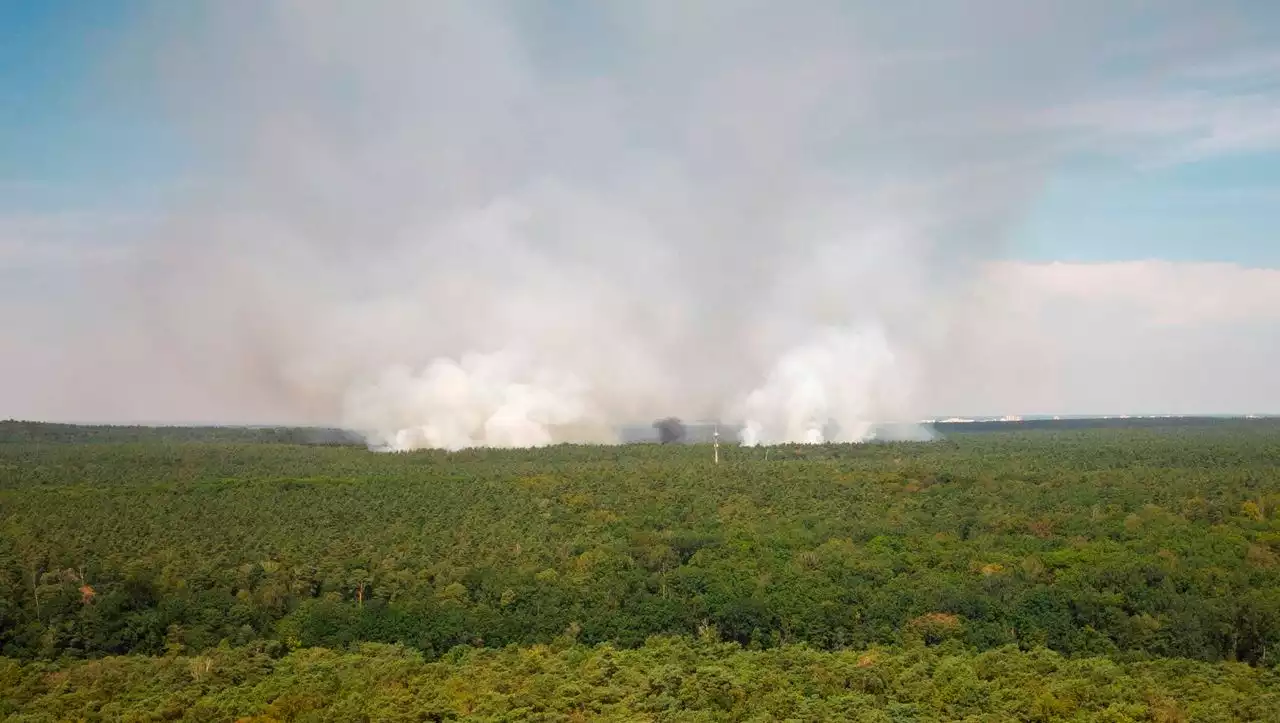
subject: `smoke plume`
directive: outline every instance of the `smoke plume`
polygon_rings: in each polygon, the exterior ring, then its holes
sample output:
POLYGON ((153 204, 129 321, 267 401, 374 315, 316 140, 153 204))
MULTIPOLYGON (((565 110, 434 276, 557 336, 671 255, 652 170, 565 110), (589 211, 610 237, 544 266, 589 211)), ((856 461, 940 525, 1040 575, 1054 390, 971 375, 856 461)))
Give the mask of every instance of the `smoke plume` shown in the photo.
POLYGON ((746 445, 792 442, 858 442, 870 438, 887 410, 902 409, 902 401, 893 397, 903 391, 902 368, 882 332, 878 329, 856 330, 835 329, 827 331, 812 342, 787 352, 769 372, 764 384, 746 396, 740 417, 745 420, 741 441, 746 445))
POLYGON ((454 450, 474 446, 534 447, 552 443, 556 428, 582 421, 591 415, 585 387, 578 380, 552 370, 531 368, 510 354, 470 354, 458 361, 439 358, 418 374, 406 366, 387 369, 371 382, 354 384, 346 395, 342 418, 349 425, 364 432, 370 445, 380 449, 402 450, 429 447, 454 450))
POLYGON ((679 419, 672 417, 655 421, 653 426, 657 429, 659 437, 659 442, 663 444, 670 444, 683 442, 686 437, 686 429, 683 423, 679 419))
MULTIPOLYGON (((1142 3, 938 2, 927 19, 892 4, 720 2, 693 3, 341 2, 210 3, 199 13, 160 3, 119 64, 181 138, 195 179, 150 236, 137 244, 125 278, 99 281, 126 312, 102 333, 131 341, 132 363, 175 369, 171 390, 191 406, 282 422, 336 424, 360 432, 377 448, 520 446, 610 438, 616 424, 673 416, 743 422, 746 443, 866 439, 877 422, 920 419, 946 359, 978 265, 995 256, 1063 145, 1043 111, 1082 96, 1133 29, 1142 3)), ((1158 68, 1163 45, 1133 52, 1158 68)))

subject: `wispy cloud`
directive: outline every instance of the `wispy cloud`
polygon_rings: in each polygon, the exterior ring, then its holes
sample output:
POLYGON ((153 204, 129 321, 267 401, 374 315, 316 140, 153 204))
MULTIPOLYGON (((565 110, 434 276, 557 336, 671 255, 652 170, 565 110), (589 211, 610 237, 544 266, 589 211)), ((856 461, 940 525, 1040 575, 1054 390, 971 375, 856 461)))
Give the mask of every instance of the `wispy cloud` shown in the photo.
POLYGON ((1174 262, 1159 260, 1105 263, 1008 263, 991 265, 988 278, 994 283, 1005 284, 1013 297, 1031 304, 1067 303, 1106 309, 1108 314, 1131 323, 1175 327, 1179 326, 1280 323, 1280 269, 1252 268, 1230 263, 1174 262))
POLYGON ((30 273, 44 271, 66 273, 102 264, 129 260, 134 249, 131 244, 154 218, 143 214, 90 212, 56 212, 0 215, 0 273, 30 273))
POLYGON ((1219 156, 1280 150, 1280 56, 1272 52, 1261 52, 1185 66, 1156 87, 1124 87, 1112 93, 1049 109, 1043 120, 1050 127, 1077 134, 1078 147, 1100 149, 1136 158, 1142 162, 1163 165, 1191 162, 1219 156))
MULTIPOLYGON (((675 413, 718 415, 769 376, 777 361, 835 329, 878 326, 904 365, 931 370, 915 401, 934 410, 1078 408, 1105 398, 1116 405, 1158 402, 1154 386, 1130 394, 1134 373, 1121 350, 1148 364, 1172 348, 1231 348, 1251 364, 1280 359, 1272 347, 1249 349, 1243 325, 1272 324, 1273 276, 1241 269, 1172 266, 988 267, 1059 162, 1084 149, 1144 161, 1271 149, 1275 116, 1266 60, 1235 60, 1240 38, 1213 3, 1173 0, 1159 8, 1140 0, 957 0, 918 5, 839 2, 588 3, 567 15, 554 4, 390 1, 368 8, 334 0, 217 5, 197 16, 160 2, 154 22, 137 27, 136 67, 120 85, 142 113, 164 118, 191 142, 197 192, 176 199, 136 245, 107 244, 129 224, 95 216, 10 219, 0 229, 3 262, 11 270, 80 265, 126 253, 123 273, 102 274, 118 294, 65 297, 28 286, 22 304, 7 305, 0 400, 33 415, 247 418, 337 420, 353 385, 394 368, 520 345, 591 383, 593 404, 611 421, 675 413), (1095 361, 1098 348, 1112 349, 1110 370, 1095 361)), ((1243 396, 1169 374, 1165 400, 1238 406, 1243 396)), ((1207 374, 1240 369, 1211 358, 1194 357, 1207 374)), ((1273 389, 1255 382, 1256 398, 1280 406, 1273 389)), ((823 369, 856 367, 857 357, 823 369)))
POLYGON ((1280 270, 1226 264, 1152 261, 1102 263, 997 263, 986 266, 961 324, 952 331, 967 343, 953 345, 954 353, 930 375, 930 409, 978 414, 1033 413, 1081 414, 1100 413, 1233 413, 1280 412, 1280 376, 1274 371, 1280 362, 1280 270))

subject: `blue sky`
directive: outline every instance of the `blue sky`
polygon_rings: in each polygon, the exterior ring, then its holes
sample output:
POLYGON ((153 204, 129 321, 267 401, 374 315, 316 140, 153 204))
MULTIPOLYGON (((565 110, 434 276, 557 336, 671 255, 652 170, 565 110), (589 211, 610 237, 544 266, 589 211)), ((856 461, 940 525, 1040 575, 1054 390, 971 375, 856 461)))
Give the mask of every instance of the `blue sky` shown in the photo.
POLYGON ((150 204, 163 186, 182 176, 181 148, 160 119, 136 112, 120 99, 107 71, 122 33, 136 21, 142 4, 125 0, 0 0, 0 185, 0 209, 13 213, 110 209, 150 204))
MULTIPOLYGON (((530 3, 523 0, 289 0, 0 0, 0 329, 0 418, 341 422, 344 401, 361 380, 523 342, 545 352, 548 366, 586 378, 612 408, 639 409, 665 400, 700 418, 724 412, 732 395, 750 392, 797 346, 872 319, 919 375, 908 387, 918 414, 1280 413, 1280 8, 1280 4, 1251 0, 932 0, 891 4, 866 0, 530 3), (723 365, 739 376, 692 389, 664 383, 695 354, 733 354, 723 365), (655 298, 667 301, 671 317, 645 316, 655 298), (703 348, 711 325, 724 347, 703 348), (606 363, 581 349, 611 349, 606 363)), ((853 357, 821 368, 844 372, 867 362, 853 357)), ((869 386, 899 387, 870 370, 869 386)))
POLYGON ((1280 266, 1280 152, 1258 152, 1158 169, 1065 167, 1058 170, 1015 233, 1017 253, 1021 258, 1045 261, 1103 261, 1144 259, 1164 259, 1178 261, 1223 261, 1255 266, 1280 266))
MULTIPOLYGON (((166 199, 166 190, 184 178, 188 149, 152 106, 120 102, 118 80, 108 83, 106 70, 122 34, 138 22, 148 4, 134 0, 0 0, 0 210, 11 213, 75 212, 108 209, 118 213, 149 210, 166 199)), ((1102 261, 1149 259, 1224 261, 1257 266, 1280 266, 1280 151, 1245 149, 1227 156, 1151 168, 1122 163, 1060 162, 1011 234, 1010 257, 1029 260, 1102 261)), ((1276 90, 1278 71, 1265 75, 1261 90, 1276 90)), ((1256 78, 1241 89, 1257 93, 1260 84, 1256 78)), ((1220 87, 1230 90, 1239 80, 1224 79, 1220 87)))

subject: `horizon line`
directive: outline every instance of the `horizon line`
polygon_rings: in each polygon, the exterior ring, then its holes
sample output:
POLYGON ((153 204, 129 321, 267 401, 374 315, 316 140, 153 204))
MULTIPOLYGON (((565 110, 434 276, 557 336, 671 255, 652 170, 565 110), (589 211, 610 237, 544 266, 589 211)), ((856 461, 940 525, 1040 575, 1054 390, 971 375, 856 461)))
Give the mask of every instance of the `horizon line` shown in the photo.
MULTIPOLYGON (((948 415, 910 421, 892 420, 873 422, 879 425, 918 425, 1002 422, 1013 424, 1031 421, 1152 419, 1263 419, 1280 418, 1280 412, 1199 412, 1195 413, 1099 413, 1075 414, 948 415)), ((291 422, 171 421, 159 420, 118 420, 114 421, 92 420, 40 419, 7 417, 0 419, 0 423, 58 424, 76 426, 139 427, 159 428, 164 427, 279 428, 348 430, 339 424, 326 424, 291 422)), ((697 419, 680 421, 687 425, 743 425, 740 421, 697 419)), ((611 425, 616 428, 648 427, 659 420, 627 422, 611 425)))

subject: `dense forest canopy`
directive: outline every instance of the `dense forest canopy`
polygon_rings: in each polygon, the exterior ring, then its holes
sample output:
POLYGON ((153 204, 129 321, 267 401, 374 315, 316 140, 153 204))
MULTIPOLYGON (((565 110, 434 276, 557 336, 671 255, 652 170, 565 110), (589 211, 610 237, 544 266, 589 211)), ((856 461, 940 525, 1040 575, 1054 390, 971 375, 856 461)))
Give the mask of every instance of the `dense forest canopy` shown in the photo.
POLYGON ((1159 709, 1207 720, 1265 719, 1280 680, 1280 423, 1269 419, 1114 428, 950 430, 937 442, 723 449, 716 466, 706 445, 557 446, 542 449, 374 454, 345 439, 308 437, 304 430, 187 430, 181 433, 5 423, 0 433, 0 692, 4 712, 118 710, 125 705, 206 707, 211 720, 255 713, 286 719, 369 704, 394 684, 418 691, 404 700, 437 717, 508 715, 527 703, 546 715, 636 715, 679 719, 678 711, 780 711, 810 720, 898 709, 895 720, 992 715, 1151 719, 1159 709), (1013 708, 965 699, 938 671, 979 681, 1013 708), (688 678, 697 690, 658 685, 663 675, 688 678), (529 677, 544 676, 545 687, 519 693, 529 677), (776 678, 795 688, 785 696, 766 682, 776 678), (300 680, 338 680, 312 691, 300 680), (591 682, 602 665, 612 682, 591 682), (377 670, 356 675, 361 660, 377 670))
POLYGON ((61 666, 0 660, 0 685, 9 686, 9 720, 25 722, 87 719, 231 721, 514 721, 867 721, 873 723, 946 720, 987 721, 1189 721, 1216 723, 1277 720, 1280 709, 1280 674, 1236 663, 1212 664, 1185 660, 1121 661, 1099 656, 1066 657, 1043 648, 1024 651, 1012 646, 977 653, 952 640, 935 646, 824 651, 793 644, 756 652, 702 638, 663 637, 631 650, 558 641, 552 644, 492 649, 461 648, 435 661, 405 647, 368 643, 341 651, 307 647, 277 658, 256 646, 216 649, 202 655, 110 658, 61 666))

